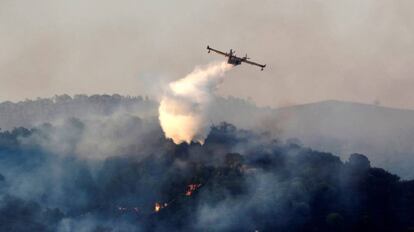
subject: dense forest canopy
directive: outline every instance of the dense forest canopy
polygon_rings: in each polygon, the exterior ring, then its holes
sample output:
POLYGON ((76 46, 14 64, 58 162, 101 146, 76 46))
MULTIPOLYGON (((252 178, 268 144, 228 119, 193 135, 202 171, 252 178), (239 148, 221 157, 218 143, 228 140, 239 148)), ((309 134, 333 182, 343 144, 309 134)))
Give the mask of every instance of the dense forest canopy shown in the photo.
MULTIPOLYGON (((361 153, 367 156, 373 165, 390 171, 406 179, 414 179, 414 146, 412 142, 414 138, 414 111, 394 109, 373 105, 335 101, 328 101, 311 104, 293 106, 277 109, 256 106, 253 102, 233 97, 217 97, 210 108, 212 122, 218 124, 224 121, 232 124, 239 128, 251 130, 258 133, 265 132, 270 132, 272 136, 284 140, 291 138, 298 138, 303 145, 318 150, 337 154, 344 162, 351 153, 361 153)), ((104 117, 116 117, 127 114, 145 118, 158 117, 158 101, 142 96, 123 96, 115 94, 113 95, 77 95, 73 96, 65 95, 60 95, 50 98, 41 98, 14 103, 10 102, 0 103, 0 129, 5 130, 11 130, 16 127, 31 128, 46 123, 58 124, 63 120, 74 117, 83 120, 100 120, 104 117)))
POLYGON ((214 126, 204 145, 194 144, 177 145, 164 138, 157 121, 129 115, 117 119, 95 120, 81 120, 73 118, 56 125, 45 124, 32 129, 21 128, 0 132, 0 231, 198 231, 403 231, 412 230, 414 225, 414 181, 404 181, 382 169, 371 167, 370 161, 363 154, 352 154, 346 162, 342 162, 337 156, 303 147, 297 140, 281 141, 272 139, 268 134, 261 134, 239 129, 230 124, 224 123, 214 126))

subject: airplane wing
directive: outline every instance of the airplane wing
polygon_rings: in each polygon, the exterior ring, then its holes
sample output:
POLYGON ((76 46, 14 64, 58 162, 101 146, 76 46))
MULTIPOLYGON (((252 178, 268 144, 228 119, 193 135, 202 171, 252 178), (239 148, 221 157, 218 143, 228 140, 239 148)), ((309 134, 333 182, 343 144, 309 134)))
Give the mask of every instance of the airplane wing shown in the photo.
POLYGON ((222 52, 218 50, 211 48, 208 46, 207 45, 208 52, 212 51, 227 57, 230 55, 228 53, 222 52))
POLYGON ((253 62, 246 60, 241 61, 252 65, 258 66, 262 68, 262 70, 267 66, 265 65, 264 65, 253 62))

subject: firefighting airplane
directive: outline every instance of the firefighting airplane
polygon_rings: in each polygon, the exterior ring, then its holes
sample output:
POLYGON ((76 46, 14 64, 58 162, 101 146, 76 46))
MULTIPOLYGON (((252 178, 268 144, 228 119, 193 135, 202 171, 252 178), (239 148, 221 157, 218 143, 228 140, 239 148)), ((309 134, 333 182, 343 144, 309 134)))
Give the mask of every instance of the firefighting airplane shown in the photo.
POLYGON ((208 45, 207 48, 209 54, 212 51, 217 53, 226 57, 228 57, 228 61, 226 61, 230 64, 233 64, 234 66, 239 65, 243 62, 261 67, 262 72, 263 70, 266 66, 266 64, 264 65, 249 61, 248 60, 247 54, 243 57, 239 57, 235 56, 235 50, 234 52, 231 48, 229 53, 222 52, 218 50, 211 48, 208 45))

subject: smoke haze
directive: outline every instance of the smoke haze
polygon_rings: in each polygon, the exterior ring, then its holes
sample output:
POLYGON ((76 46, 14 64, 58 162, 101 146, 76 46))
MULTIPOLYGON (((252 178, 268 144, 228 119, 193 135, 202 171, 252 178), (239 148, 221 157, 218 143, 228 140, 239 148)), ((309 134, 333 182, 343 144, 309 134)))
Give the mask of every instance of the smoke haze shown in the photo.
POLYGON ((198 143, 176 145, 165 138, 157 120, 143 119, 132 116, 103 119, 96 121, 70 119, 59 125, 47 124, 30 130, 19 128, 12 131, 0 132, 0 230, 14 232, 45 231, 69 232, 73 231, 92 232, 120 231, 256 231, 306 231, 310 228, 320 231, 365 231, 369 228, 383 228, 375 231, 406 231, 401 229, 411 227, 413 220, 413 196, 414 182, 401 182, 398 177, 378 168, 371 168, 369 160, 364 155, 354 154, 344 163, 336 156, 302 147, 294 143, 284 143, 273 139, 265 134, 261 135, 245 130, 240 130, 229 124, 223 123, 212 128, 202 147, 198 143), (185 193, 191 183, 199 187, 190 194, 185 193), (164 203, 159 211, 154 212, 154 205, 158 202, 164 203))
POLYGON ((144 1, 74 0, 70 1, 40 0, 36 1, 0 0, 0 102, 67 94, 53 98, 0 103, 0 231, 21 232, 87 232, 264 231, 339 231, 410 231, 414 226, 414 179, 413 165, 414 111, 384 108, 377 105, 414 109, 412 98, 414 47, 414 1, 365 0, 330 1, 310 0, 220 0, 144 1), (247 65, 241 65, 229 72, 231 66, 222 61, 192 70, 198 64, 208 64, 218 57, 206 54, 206 44, 221 50, 235 49, 241 57, 247 52, 252 60, 270 65, 263 73, 247 65), (373 103, 377 106, 330 101, 314 104, 299 105, 328 99, 373 103), (143 97, 130 98, 106 93, 150 95, 161 103, 143 97), (101 96, 74 95, 79 94, 106 94, 101 96), (227 80, 215 91, 225 75, 227 80), (285 105, 298 105, 293 107, 271 108, 285 105), (249 101, 242 100, 224 96, 237 96, 249 101), (391 173, 382 167, 390 167, 391 173))
POLYGON ((205 45, 225 50, 232 48, 242 57, 246 53, 255 60, 268 64, 270 68, 258 73, 256 68, 242 65, 229 74, 229 81, 224 82, 217 94, 249 98, 258 104, 275 107, 332 99, 369 103, 377 102, 383 105, 404 108, 414 108, 412 99, 414 47, 413 1, 361 0, 335 1, 269 0, 252 1, 222 0, 202 1, 193 0, 173 1, 139 1, 127 0, 120 2, 95 0, 85 1, 80 0, 66 1, 42 0, 37 1, 3 0, 0 4, 0 42, 2 49, 0 56, 0 101, 52 96, 56 94, 86 94, 117 93, 125 95, 147 94, 159 97, 161 83, 168 83, 182 77, 198 64, 207 63, 217 58, 206 53, 205 45))
MULTIPOLYGON (((352 153, 361 153, 367 156, 373 165, 383 168, 396 174, 405 179, 412 179, 414 175, 412 167, 414 163, 414 150, 412 142, 414 133, 414 111, 388 108, 378 106, 336 101, 328 101, 304 105, 300 105, 278 109, 258 107, 252 102, 233 97, 225 98, 219 96, 211 95, 208 111, 208 117, 215 126, 224 121, 233 124, 239 128, 252 130, 256 132, 269 132, 278 139, 287 140, 292 138, 311 148, 336 154, 345 160, 352 153)), ((85 140, 95 141, 95 137, 108 138, 105 142, 108 146, 116 141, 120 144, 125 143, 128 139, 123 142, 118 140, 119 132, 113 135, 109 133, 114 126, 136 128, 132 121, 124 125, 120 122, 125 120, 127 115, 148 118, 153 118, 158 121, 159 102, 144 97, 123 97, 119 95, 77 95, 73 97, 62 95, 47 99, 28 100, 16 103, 6 102, 0 103, 0 129, 5 130, 11 130, 16 127, 32 128, 43 123, 49 123, 60 125, 65 119, 76 118, 90 122, 96 121, 85 128, 88 134, 93 137, 85 140), (102 125, 102 132, 97 132, 102 125), (108 124, 110 118, 113 124, 108 124)), ((94 154, 102 149, 93 146, 98 146, 99 142, 88 142, 91 146, 85 146, 94 154)), ((226 81, 219 86, 231 80, 227 78, 235 71, 226 73, 226 81)), ((106 156, 115 150, 109 149, 102 157, 106 156)), ((64 140, 59 141, 64 144, 64 140)))

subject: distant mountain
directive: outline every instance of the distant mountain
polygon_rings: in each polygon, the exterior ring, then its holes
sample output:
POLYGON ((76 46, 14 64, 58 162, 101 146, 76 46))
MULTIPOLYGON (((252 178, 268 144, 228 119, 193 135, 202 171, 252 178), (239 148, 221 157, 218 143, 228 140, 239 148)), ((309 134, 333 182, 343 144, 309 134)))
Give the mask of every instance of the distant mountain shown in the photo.
POLYGON ((361 153, 366 154, 375 166, 379 166, 398 174, 404 178, 414 178, 414 128, 414 110, 406 110, 390 108, 366 104, 337 101, 325 101, 276 109, 256 107, 253 103, 234 98, 218 99, 218 103, 215 107, 216 117, 215 121, 226 121, 243 128, 254 129, 271 132, 273 137, 297 142, 316 149, 337 154, 343 159, 347 158, 351 153, 361 153))
MULTIPOLYGON (((374 105, 336 101, 327 101, 274 109, 266 107, 258 107, 252 102, 232 97, 218 97, 211 107, 211 121, 217 125, 224 120, 241 128, 271 132, 270 136, 280 139, 302 144, 311 148, 336 154, 343 159, 347 158, 351 153, 365 153, 374 166, 382 167, 405 178, 414 178, 414 115, 414 111, 389 108, 374 105)), ((29 100, 16 103, 6 102, 0 103, 0 128, 6 130, 21 126, 28 128, 46 122, 53 122, 71 117, 82 118, 89 118, 107 116, 126 113, 141 117, 157 117, 158 102, 142 97, 125 97, 118 95, 79 95, 72 97, 64 94, 50 99, 29 100)))
POLYGON ((315 103, 295 106, 277 109, 271 114, 266 116, 258 126, 265 130, 270 130, 276 135, 284 139, 293 138, 299 139, 304 145, 309 146, 315 149, 330 152, 337 154, 342 158, 348 157, 350 153, 362 153, 367 155, 375 166, 379 166, 396 173, 405 178, 414 178, 414 172, 411 167, 414 167, 414 118, 414 111, 389 108, 372 105, 356 103, 336 101, 326 101, 315 103))

